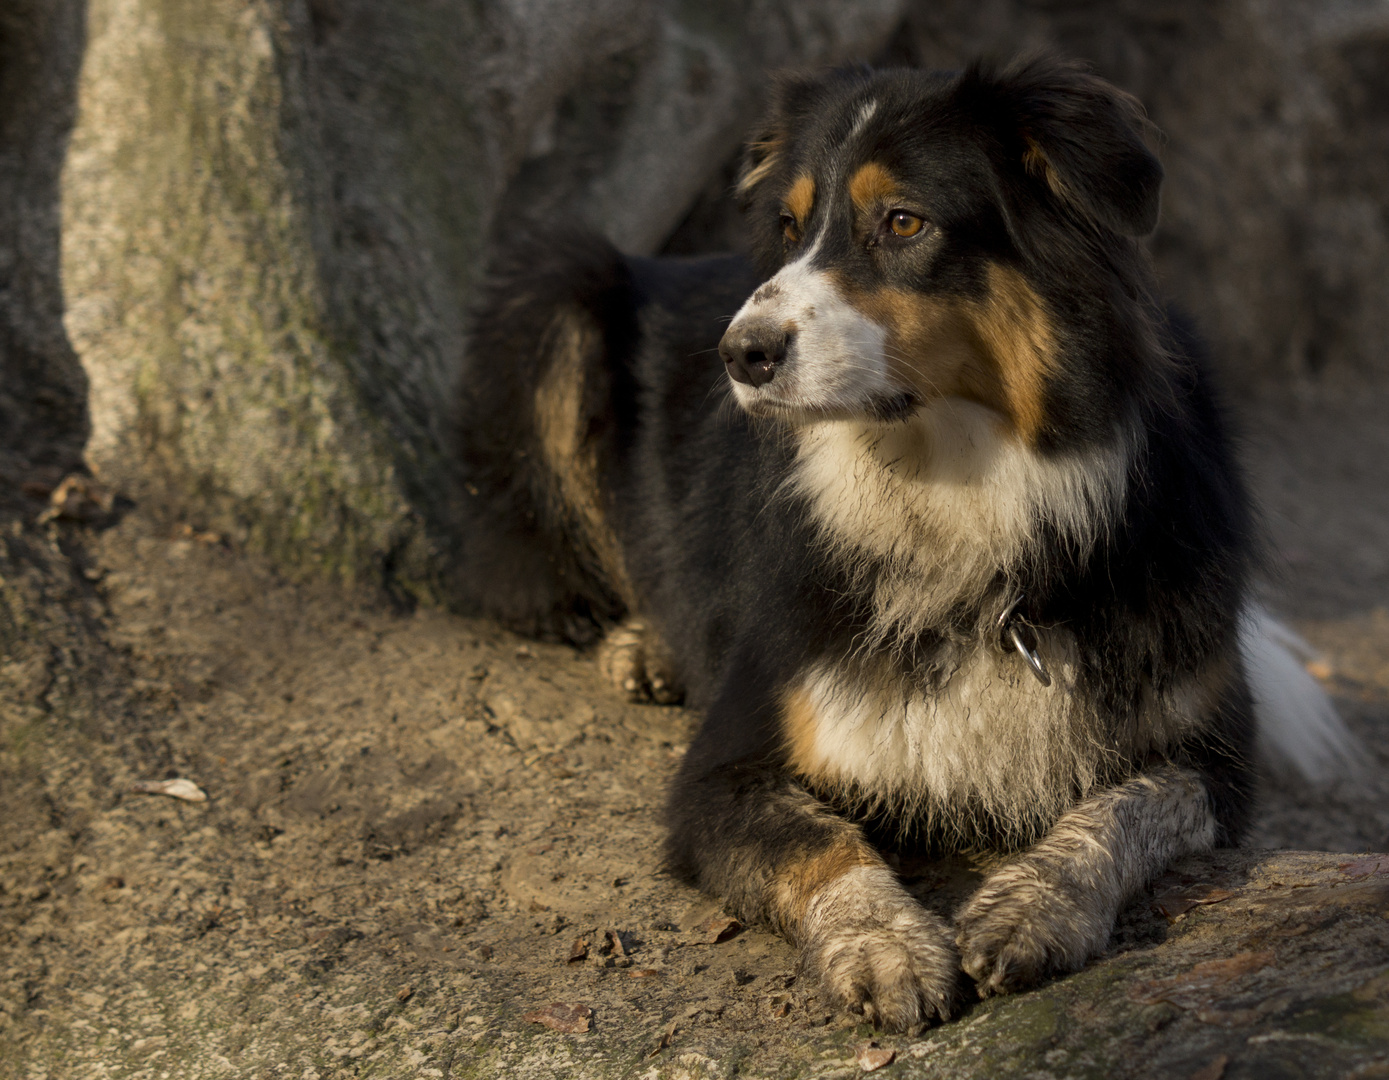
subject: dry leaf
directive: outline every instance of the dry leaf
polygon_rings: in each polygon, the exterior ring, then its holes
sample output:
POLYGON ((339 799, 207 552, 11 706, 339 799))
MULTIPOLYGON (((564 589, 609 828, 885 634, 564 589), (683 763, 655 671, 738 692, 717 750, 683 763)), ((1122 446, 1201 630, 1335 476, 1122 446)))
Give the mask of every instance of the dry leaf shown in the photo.
POLYGON ((175 531, 175 538, 193 540, 206 545, 220 545, 223 541, 221 534, 210 531, 200 531, 187 523, 182 523, 175 531))
POLYGON ((568 963, 578 962, 586 959, 588 955, 588 941, 581 937, 574 941, 566 961, 568 963))
POLYGON ((583 1033, 590 1031, 592 1010, 581 1003, 573 1002, 569 1003, 557 1002, 527 1013, 522 1018, 528 1022, 536 1023, 563 1033, 583 1033))
POLYGON ((741 923, 735 918, 727 916, 716 916, 697 925, 694 929, 696 936, 692 939, 695 943, 706 944, 714 944, 723 942, 732 938, 742 929, 741 923))
POLYGON ((870 1043, 859 1046, 855 1053, 855 1059, 861 1070, 865 1072, 870 1072, 884 1067, 892 1062, 895 1058, 895 1050, 879 1048, 870 1043))
POLYGON ((609 929, 603 933, 605 942, 600 951, 605 955, 610 953, 617 957, 627 956, 619 931, 609 929))
POLYGON ((641 969, 634 969, 629 972, 629 978, 647 978, 661 975, 657 969, 643 968, 641 969))
POLYGON ((656 1057, 662 1051, 670 1046, 674 1036, 679 1018, 672 1020, 664 1030, 656 1045, 646 1056, 646 1060, 656 1057))
POLYGON ((398 990, 396 996, 398 1002, 403 1003, 409 1000, 414 994, 414 988, 408 985, 404 985, 398 990))
POLYGON ((141 781, 132 785, 131 792, 136 793, 168 796, 190 802, 204 802, 208 798, 205 792, 192 781, 184 777, 161 781, 141 781))

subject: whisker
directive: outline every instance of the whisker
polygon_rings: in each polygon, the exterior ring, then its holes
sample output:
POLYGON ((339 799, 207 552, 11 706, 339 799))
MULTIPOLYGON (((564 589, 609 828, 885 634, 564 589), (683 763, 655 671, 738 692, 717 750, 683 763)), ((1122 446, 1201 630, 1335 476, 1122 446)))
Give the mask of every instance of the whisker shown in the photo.
POLYGON ((716 392, 721 392, 724 396, 724 400, 731 400, 733 391, 731 379, 725 375, 711 383, 706 393, 704 400, 706 404, 716 392))

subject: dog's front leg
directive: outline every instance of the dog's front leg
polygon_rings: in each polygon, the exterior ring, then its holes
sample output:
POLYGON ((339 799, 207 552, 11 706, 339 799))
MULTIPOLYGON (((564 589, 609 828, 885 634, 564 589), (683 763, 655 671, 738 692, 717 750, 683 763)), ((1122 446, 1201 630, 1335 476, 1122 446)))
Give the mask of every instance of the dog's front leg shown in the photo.
POLYGON ((1019 990, 1053 973, 1077 970, 1105 948, 1120 908, 1179 855, 1212 847, 1218 829, 1203 779, 1196 771, 1169 765, 1159 767, 1082 802, 1063 815, 1039 843, 989 876, 955 919, 964 970, 975 979, 981 995, 1019 990))
POLYGON ((959 962, 946 922, 916 903, 855 825, 837 816, 781 770, 769 764, 732 763, 684 770, 673 791, 670 809, 670 857, 673 864, 704 889, 727 900, 742 919, 766 921, 801 949, 801 972, 818 979, 835 1006, 861 1014, 890 1032, 911 1032, 953 1013, 960 981, 959 962))

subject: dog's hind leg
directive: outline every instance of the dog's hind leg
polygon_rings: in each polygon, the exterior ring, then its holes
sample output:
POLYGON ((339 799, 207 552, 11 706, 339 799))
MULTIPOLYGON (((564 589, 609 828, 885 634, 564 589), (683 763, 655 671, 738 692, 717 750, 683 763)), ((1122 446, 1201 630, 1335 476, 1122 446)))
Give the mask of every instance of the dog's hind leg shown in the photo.
POLYGON ((817 980, 833 1006, 862 1014, 889 1032, 914 1032, 935 1019, 948 1019, 954 1010, 961 980, 957 955, 946 923, 912 898, 855 825, 831 813, 827 807, 782 771, 753 763, 722 764, 702 774, 687 767, 673 789, 669 811, 671 826, 669 861, 708 892, 724 897, 743 919, 766 921, 800 948, 802 972, 817 980))
POLYGON ((1106 947, 1119 909, 1179 855, 1212 847, 1219 832, 1204 779, 1196 771, 1166 764, 1081 802, 1061 817, 1040 842, 989 876, 955 919, 964 970, 975 979, 981 996, 1021 989, 1055 973, 1077 970, 1106 947))
POLYGON ((631 618, 608 631, 598 650, 598 664, 603 675, 632 701, 674 705, 683 699, 684 692, 665 647, 658 634, 650 624, 639 618, 631 618))

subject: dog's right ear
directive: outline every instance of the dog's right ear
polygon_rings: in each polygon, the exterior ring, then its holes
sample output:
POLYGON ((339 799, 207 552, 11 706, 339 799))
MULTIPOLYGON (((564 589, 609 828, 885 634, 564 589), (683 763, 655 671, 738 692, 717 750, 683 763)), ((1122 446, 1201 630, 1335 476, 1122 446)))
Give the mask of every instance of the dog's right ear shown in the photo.
POLYGON ((783 73, 776 77, 773 84, 770 108, 746 145, 735 191, 742 209, 747 210, 753 203, 761 186, 781 169, 796 120, 826 82, 823 78, 795 73, 783 73))
POLYGON ((817 107, 828 95, 840 92, 848 85, 864 81, 872 72, 866 65, 848 65, 819 73, 785 72, 774 77, 770 98, 770 108, 746 145, 735 190, 742 208, 746 210, 753 204, 767 180, 780 173, 787 160, 795 132, 818 113, 817 107))

